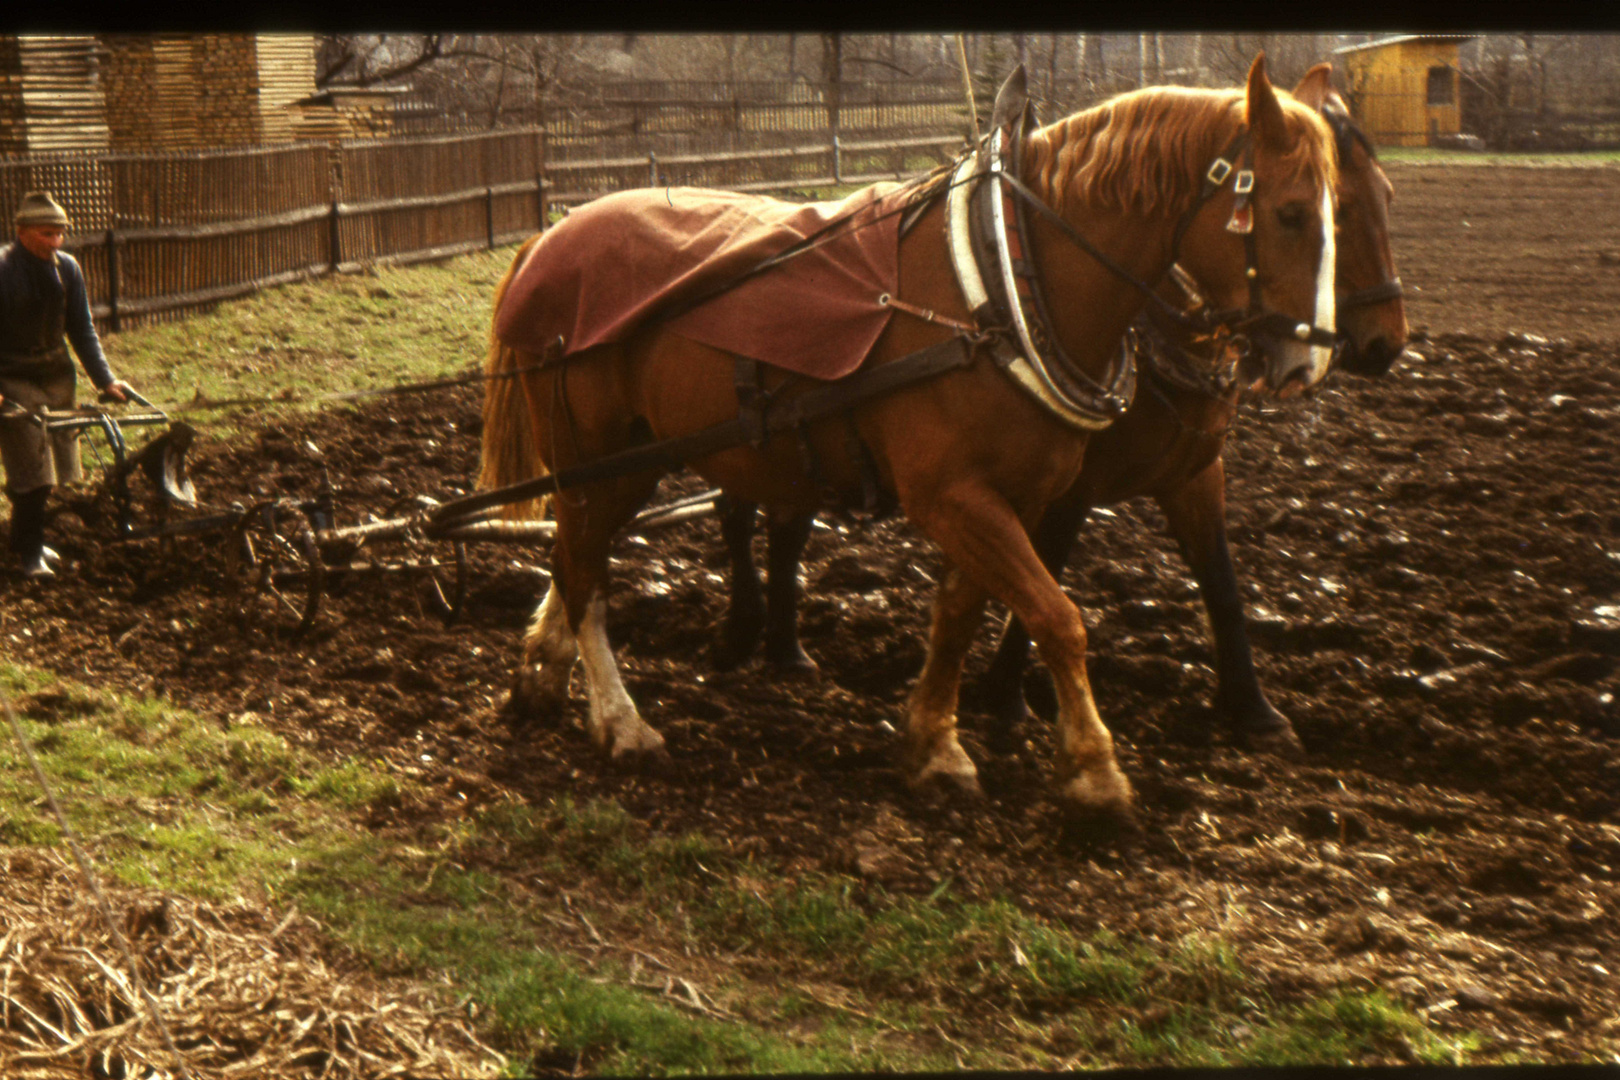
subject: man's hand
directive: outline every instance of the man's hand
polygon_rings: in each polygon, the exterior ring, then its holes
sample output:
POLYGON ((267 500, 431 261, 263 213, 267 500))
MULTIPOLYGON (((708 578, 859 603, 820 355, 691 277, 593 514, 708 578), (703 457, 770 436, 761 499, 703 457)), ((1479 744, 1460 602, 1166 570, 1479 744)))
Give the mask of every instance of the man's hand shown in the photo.
POLYGON ((100 394, 120 403, 127 403, 130 399, 130 394, 134 388, 124 380, 117 380, 101 388, 100 394))

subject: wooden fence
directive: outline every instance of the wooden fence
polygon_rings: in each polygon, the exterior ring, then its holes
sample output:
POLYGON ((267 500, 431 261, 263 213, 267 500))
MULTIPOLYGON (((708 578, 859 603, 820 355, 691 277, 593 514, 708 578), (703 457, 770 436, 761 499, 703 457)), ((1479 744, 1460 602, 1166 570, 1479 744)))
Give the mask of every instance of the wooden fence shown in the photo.
POLYGON ((828 139, 742 151, 584 157, 576 144, 562 161, 549 153, 549 137, 538 128, 505 128, 483 133, 197 153, 68 155, 0 160, 0 210, 8 220, 25 190, 49 189, 69 211, 74 227, 66 245, 84 268, 95 320, 104 333, 181 316, 194 309, 289 281, 376 264, 427 260, 514 243, 538 231, 553 206, 571 206, 612 191, 649 186, 684 185, 778 192, 901 178, 948 159, 963 145, 960 130, 898 138, 828 139))

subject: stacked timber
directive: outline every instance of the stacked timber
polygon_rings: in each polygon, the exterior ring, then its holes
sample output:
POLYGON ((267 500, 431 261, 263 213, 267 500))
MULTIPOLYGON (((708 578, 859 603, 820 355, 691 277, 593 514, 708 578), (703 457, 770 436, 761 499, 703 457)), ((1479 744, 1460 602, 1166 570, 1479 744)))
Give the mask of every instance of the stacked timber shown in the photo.
POLYGON ((204 34, 170 35, 110 34, 104 37, 108 54, 108 110, 114 148, 133 151, 206 149, 259 144, 264 128, 259 97, 257 34, 204 34))
POLYGON ((106 34, 101 38, 106 51, 103 82, 111 148, 115 151, 139 152, 169 145, 158 138, 158 118, 155 37, 145 34, 106 34))
POLYGON ((333 87, 329 91, 334 108, 345 117, 356 138, 386 137, 393 132, 393 112, 395 101, 406 92, 405 88, 387 87, 360 88, 356 87, 333 87))
POLYGON ((24 117, 22 89, 23 81, 17 36, 0 34, 0 154, 9 155, 26 153, 26 126, 24 117))
POLYGON ((296 116, 293 126, 296 141, 317 141, 330 142, 355 137, 355 132, 347 117, 332 104, 330 96, 324 93, 318 93, 298 102, 296 116))
POLYGON ((99 72, 97 39, 89 35, 19 35, 7 38, 0 55, 6 75, 0 86, 0 144, 13 153, 105 150, 110 143, 99 72))
POLYGON ((315 93, 316 63, 316 38, 306 34, 258 34, 255 42, 259 85, 258 103, 263 143, 285 143, 300 138, 298 130, 303 115, 297 103, 315 93))
POLYGON ((198 122, 202 145, 211 148, 257 145, 261 142, 262 130, 259 97, 260 86, 255 35, 242 33, 195 35, 192 40, 192 55, 198 99, 198 122))
POLYGON ((189 150, 202 146, 198 114, 198 91, 191 38, 187 36, 160 36, 153 39, 151 142, 141 149, 160 150, 189 150))

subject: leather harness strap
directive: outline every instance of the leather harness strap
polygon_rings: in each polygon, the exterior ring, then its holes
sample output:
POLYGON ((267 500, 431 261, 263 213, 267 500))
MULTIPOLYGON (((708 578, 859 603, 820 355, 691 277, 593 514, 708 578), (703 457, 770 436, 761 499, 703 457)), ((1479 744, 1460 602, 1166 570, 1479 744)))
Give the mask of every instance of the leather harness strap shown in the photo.
MULTIPOLYGON (((671 468, 750 442, 751 424, 742 416, 688 435, 633 447, 549 475, 447 501, 428 512, 428 521, 442 526, 492 507, 530 500, 562 489, 660 467, 671 468)), ((779 405, 766 407, 763 420, 764 438, 851 408, 867 400, 944 373, 969 366, 978 354, 974 343, 958 335, 894 361, 863 370, 811 390, 779 405)))

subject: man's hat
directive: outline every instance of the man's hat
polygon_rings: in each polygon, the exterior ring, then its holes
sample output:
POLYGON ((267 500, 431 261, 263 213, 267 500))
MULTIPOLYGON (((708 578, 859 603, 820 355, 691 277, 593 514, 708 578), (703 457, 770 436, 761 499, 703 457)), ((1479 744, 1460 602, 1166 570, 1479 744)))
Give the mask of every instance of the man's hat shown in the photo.
POLYGON ((26 193, 19 204, 15 217, 16 227, 44 225, 53 225, 68 228, 69 220, 67 213, 52 197, 49 192, 36 192, 26 193))

